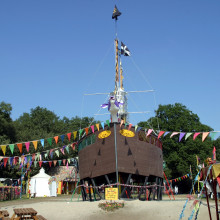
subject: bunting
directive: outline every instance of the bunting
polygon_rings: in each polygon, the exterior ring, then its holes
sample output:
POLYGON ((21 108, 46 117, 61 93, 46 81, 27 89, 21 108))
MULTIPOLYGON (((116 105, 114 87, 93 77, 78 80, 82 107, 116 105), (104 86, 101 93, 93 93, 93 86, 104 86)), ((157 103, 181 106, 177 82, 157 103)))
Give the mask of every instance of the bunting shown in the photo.
POLYGON ((168 180, 168 181, 172 182, 170 183, 180 181, 185 179, 191 176, 189 175, 191 174, 187 174, 185 175, 174 179, 168 180))
POLYGON ((196 138, 200 133, 201 132, 196 132, 193 137, 193 140, 197 139, 196 138))
POLYGON ((63 134, 64 135, 60 135, 60 137, 63 144, 65 136, 65 135, 63 134))
POLYGON ((32 141, 32 142, 34 146, 35 150, 37 150, 37 145, 38 141, 36 140, 37 141, 32 141))
MULTIPOLYGON (((185 135, 185 140, 187 140, 192 134, 193 136, 193 140, 194 140, 201 134, 202 138, 201 138, 203 143, 207 137, 210 136, 213 141, 214 138, 220 131, 198 132, 188 132, 180 131, 182 132, 174 131, 173 132, 167 131, 158 131, 159 133, 157 138, 160 139, 158 138, 164 137, 171 133, 170 138, 174 136, 179 134, 179 142, 181 142, 185 135)), ((104 131, 105 127, 105 123, 101 122, 86 128, 76 131, 68 133, 66 135, 69 141, 71 140, 71 135, 73 132, 74 140, 76 140, 77 136, 77 132, 79 132, 79 138, 83 137, 82 136, 83 131, 85 131, 87 135, 90 127, 93 134, 95 131, 95 125, 98 131, 100 130, 100 123, 104 131)), ((40 140, 30 141, 20 143, 16 143, 20 153, 22 153, 22 144, 25 144, 25 149, 26 147, 27 152, 29 152, 30 142, 32 142, 35 149, 37 151, 37 147, 38 141, 40 142, 43 148, 44 148, 45 143, 45 139, 38 139, 40 140)), ((0 146, 4 156, 7 151, 8 146, 12 154, 14 153, 14 145, 16 144, 6 144, 0 146)), ((62 142, 63 143, 65 139, 65 134, 62 135, 53 137, 51 137, 46 139, 50 147, 51 145, 52 147, 52 139, 54 139, 56 144, 58 143, 59 136, 61 138, 62 142)), ((152 132, 157 133, 152 129, 148 129, 146 135, 149 136, 152 132)), ((135 125, 135 132, 139 131, 144 128, 137 126, 139 125, 135 125)), ((125 128, 128 125, 128 130, 130 130, 133 124, 125 124, 125 128)), ((110 126, 109 120, 106 120, 106 125, 110 126)), ((120 127, 124 123, 123 119, 122 121, 121 119, 120 127)))
POLYGON ((124 120, 121 120, 120 124, 120 128, 124 122, 124 120))
POLYGON ((138 125, 135 125, 135 133, 138 127, 138 125))
POLYGON ((41 141, 41 144, 44 149, 44 139, 39 140, 41 141))
POLYGON ((148 137, 151 133, 152 133, 153 129, 149 129, 146 136, 148 137))
POLYGON ((110 127, 110 123, 109 120, 106 120, 106 125, 107 123, 108 127, 110 127))
POLYGON ((179 141, 180 143, 182 139, 184 137, 186 133, 184 132, 180 132, 179 141))
POLYGON ((176 135, 180 133, 178 132, 173 132, 170 137, 171 138, 176 135))
POLYGON ((59 136, 55 136, 54 138, 57 145, 58 141, 59 136))
POLYGON ((160 131, 158 137, 158 139, 166 132, 164 131, 160 131))
POLYGON ((71 133, 68 133, 67 135, 69 142, 71 138, 71 133))
POLYGON ((202 137, 202 142, 204 142, 204 141, 209 134, 211 132, 203 132, 202 137))
POLYGON ((101 122, 101 125, 104 131, 104 122, 101 122))
POLYGON ((11 151, 12 155, 14 151, 14 144, 10 144, 9 147, 11 151))
POLYGON ((88 135, 89 128, 87 126, 85 129, 86 135, 88 135))
POLYGON ((84 129, 80 129, 79 132, 80 137, 81 137, 83 130, 84 129))
POLYGON ((52 138, 48 138, 47 141, 51 147, 52 144, 52 138))
POLYGON ((77 135, 77 131, 75 131, 73 132, 74 138, 75 141, 77 135))
POLYGON ((27 152, 29 152, 29 150, 30 142, 25 142, 25 144, 27 152))
POLYGON ((22 143, 17 143, 17 146, 20 152, 21 154, 22 152, 22 143))
POLYGON ((90 126, 93 133, 94 133, 94 125, 92 125, 90 126))
POLYGON ((5 155, 6 151, 6 145, 1 145, 1 148, 4 155, 5 155))
POLYGON ((96 127, 99 132, 99 124, 96 124, 96 127))

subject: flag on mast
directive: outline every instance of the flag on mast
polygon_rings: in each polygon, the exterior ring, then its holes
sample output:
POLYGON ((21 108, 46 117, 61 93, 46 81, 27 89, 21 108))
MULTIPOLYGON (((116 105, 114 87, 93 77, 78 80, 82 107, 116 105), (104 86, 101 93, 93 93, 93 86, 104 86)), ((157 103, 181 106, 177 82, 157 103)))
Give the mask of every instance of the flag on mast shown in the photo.
POLYGON ((121 42, 121 54, 125 56, 130 56, 131 54, 127 46, 122 43, 124 42, 121 42))
POLYGON ((116 6, 115 4, 115 7, 113 11, 112 18, 113 19, 117 19, 115 20, 119 19, 117 17, 121 15, 121 11, 120 13, 116 6))

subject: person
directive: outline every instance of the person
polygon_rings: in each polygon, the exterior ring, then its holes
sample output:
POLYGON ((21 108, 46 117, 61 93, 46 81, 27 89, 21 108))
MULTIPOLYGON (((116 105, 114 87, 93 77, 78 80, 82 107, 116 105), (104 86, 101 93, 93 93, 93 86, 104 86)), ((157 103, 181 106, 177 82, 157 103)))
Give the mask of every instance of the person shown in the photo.
POLYGON ((178 194, 178 185, 177 187, 176 185, 174 190, 176 195, 178 194))

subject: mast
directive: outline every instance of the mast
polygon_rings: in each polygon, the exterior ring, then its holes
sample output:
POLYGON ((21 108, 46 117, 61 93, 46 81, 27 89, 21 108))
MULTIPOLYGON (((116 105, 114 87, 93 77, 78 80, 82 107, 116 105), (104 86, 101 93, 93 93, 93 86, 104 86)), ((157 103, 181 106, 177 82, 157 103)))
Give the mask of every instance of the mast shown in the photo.
POLYGON ((115 72, 116 70, 115 77, 115 89, 114 93, 116 94, 117 91, 119 86, 119 72, 118 57, 118 43, 117 34, 116 32, 115 47, 116 51, 115 56, 115 65, 116 63, 115 68, 115 72))
POLYGON ((120 87, 123 91, 123 72, 121 60, 121 56, 120 58, 120 87))
POLYGON ((121 13, 122 12, 119 12, 116 6, 116 4, 113 12, 112 19, 115 19, 115 32, 116 36, 115 43, 115 88, 114 92, 110 93, 111 96, 115 96, 114 97, 118 102, 123 103, 122 107, 121 105, 118 111, 118 119, 124 120, 124 122, 127 122, 128 118, 127 107, 127 99, 126 94, 128 94, 124 91, 123 84, 123 72, 122 68, 121 59, 120 53, 118 47, 119 45, 117 37, 117 20, 119 15, 120 17, 121 13), (119 77, 119 60, 120 62, 120 80, 119 77))

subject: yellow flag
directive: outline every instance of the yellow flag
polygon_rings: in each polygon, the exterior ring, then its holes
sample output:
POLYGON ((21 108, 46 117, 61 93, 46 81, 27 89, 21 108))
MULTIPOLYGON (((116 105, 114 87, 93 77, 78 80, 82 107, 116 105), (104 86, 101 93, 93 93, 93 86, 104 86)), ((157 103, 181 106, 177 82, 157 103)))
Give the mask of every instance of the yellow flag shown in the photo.
POLYGON ((37 145, 38 141, 32 141, 32 142, 34 146, 35 150, 37 150, 37 145))
POLYGON ((4 155, 5 157, 6 149, 6 145, 1 145, 1 148, 4 155))
POLYGON ((74 131, 73 133, 74 137, 74 141, 76 139, 77 131, 74 131))
POLYGON ((99 124, 96 124, 97 129, 99 132, 99 124))

